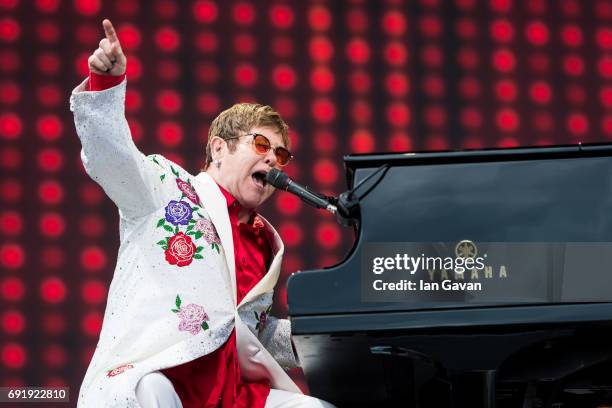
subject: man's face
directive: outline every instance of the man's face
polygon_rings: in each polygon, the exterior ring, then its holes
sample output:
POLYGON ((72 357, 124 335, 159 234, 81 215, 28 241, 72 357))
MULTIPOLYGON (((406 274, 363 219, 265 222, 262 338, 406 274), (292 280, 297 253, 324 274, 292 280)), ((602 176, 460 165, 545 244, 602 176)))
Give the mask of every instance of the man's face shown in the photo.
POLYGON ((274 152, 274 148, 278 146, 286 147, 283 142, 281 134, 272 128, 260 127, 250 129, 249 134, 256 133, 261 134, 268 138, 272 147, 266 154, 258 154, 253 148, 253 136, 244 136, 234 140, 236 149, 232 152, 226 147, 222 158, 221 173, 218 181, 229 193, 233 195, 244 208, 253 209, 260 205, 274 193, 274 187, 265 182, 265 175, 272 167, 278 167, 274 152))

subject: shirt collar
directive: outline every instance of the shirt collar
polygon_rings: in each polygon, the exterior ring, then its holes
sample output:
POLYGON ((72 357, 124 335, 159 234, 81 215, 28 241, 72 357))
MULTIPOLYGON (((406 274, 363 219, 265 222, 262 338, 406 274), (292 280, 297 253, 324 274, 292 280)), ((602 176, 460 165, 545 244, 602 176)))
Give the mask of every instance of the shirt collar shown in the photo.
MULTIPOLYGON (((240 203, 227 191, 221 185, 217 184, 221 192, 225 198, 227 202, 228 211, 230 212, 235 211, 236 216, 241 207, 240 203)), ((253 210, 249 219, 248 225, 252 227, 257 229, 262 228, 265 226, 259 215, 253 210)))
POLYGON ((224 189, 221 185, 217 184, 220 190, 225 198, 227 202, 227 207, 229 208, 237 201, 228 191, 224 189))

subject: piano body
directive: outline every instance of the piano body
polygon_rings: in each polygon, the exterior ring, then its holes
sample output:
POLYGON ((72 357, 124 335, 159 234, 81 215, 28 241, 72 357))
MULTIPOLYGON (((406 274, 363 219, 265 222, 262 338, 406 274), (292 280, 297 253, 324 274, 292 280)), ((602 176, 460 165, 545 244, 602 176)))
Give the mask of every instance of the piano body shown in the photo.
POLYGON ((342 263, 321 270, 299 271, 289 278, 287 290, 289 312, 296 347, 312 395, 325 399, 341 407, 558 407, 612 407, 612 248, 612 167, 612 145, 569 146, 430 153, 354 155, 344 157, 349 189, 361 183, 354 195, 361 196, 355 216, 355 245, 342 263), (437 250, 440 254, 457 252, 453 244, 467 241, 507 257, 505 268, 498 265, 475 277, 467 271, 462 280, 449 276, 431 276, 431 269, 422 275, 423 279, 483 282, 482 291, 405 292, 392 299, 379 300, 369 289, 371 271, 364 262, 367 251, 392 249, 391 253, 406 243, 437 250))

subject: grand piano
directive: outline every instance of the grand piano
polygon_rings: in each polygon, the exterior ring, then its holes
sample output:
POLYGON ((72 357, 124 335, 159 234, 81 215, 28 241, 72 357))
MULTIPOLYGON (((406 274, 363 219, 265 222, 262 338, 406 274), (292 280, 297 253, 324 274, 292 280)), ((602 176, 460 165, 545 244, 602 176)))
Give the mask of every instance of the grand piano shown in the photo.
POLYGON ((341 263, 319 270, 298 271, 289 278, 287 290, 288 308, 296 347, 311 394, 343 407, 498 407, 536 408, 541 407, 612 407, 612 146, 602 144, 451 152, 355 155, 344 157, 349 192, 342 196, 340 221, 354 229, 356 243, 341 263), (383 273, 373 273, 373 258, 392 258, 401 253, 417 256, 463 257, 484 256, 485 269, 459 274, 430 267, 411 274, 392 261, 383 273), (428 283, 481 283, 481 289, 430 290, 375 290, 376 282, 399 282, 401 278, 428 283))

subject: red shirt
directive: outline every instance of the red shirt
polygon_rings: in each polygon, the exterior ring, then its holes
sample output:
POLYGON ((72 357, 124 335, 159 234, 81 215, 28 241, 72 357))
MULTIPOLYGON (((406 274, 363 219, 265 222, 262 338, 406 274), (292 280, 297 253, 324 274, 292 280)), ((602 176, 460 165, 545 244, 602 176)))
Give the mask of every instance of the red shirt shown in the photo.
POLYGON ((99 75, 89 71, 89 91, 99 91, 107 89, 117 85, 121 83, 126 76, 126 73, 119 76, 103 75, 99 75))
MULTIPOLYGON (((184 408, 195 408, 214 407, 231 408, 264 407, 270 388, 269 381, 253 382, 242 381, 237 357, 235 329, 226 343, 214 352, 185 364, 161 370, 172 383, 181 401, 184 408)), ((261 279, 266 273, 272 258, 272 253, 268 237, 263 222, 254 211, 248 223, 239 223, 238 216, 241 207, 234 197, 219 186, 227 202, 234 247, 238 304, 244 297, 261 279)), ((117 77, 97 74, 90 72, 89 91, 97 91, 107 89, 121 83, 126 74, 117 77)))

